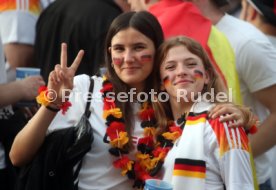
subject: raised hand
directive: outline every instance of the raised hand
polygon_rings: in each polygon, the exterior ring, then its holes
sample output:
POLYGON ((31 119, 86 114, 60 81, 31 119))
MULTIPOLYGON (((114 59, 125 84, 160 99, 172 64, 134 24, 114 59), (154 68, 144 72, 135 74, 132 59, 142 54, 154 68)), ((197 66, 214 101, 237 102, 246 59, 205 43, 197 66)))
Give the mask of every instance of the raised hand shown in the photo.
MULTIPOLYGON (((54 102, 53 103, 57 104, 61 104, 63 99, 62 98, 63 93, 61 92, 68 92, 68 90, 72 90, 73 86, 73 79, 81 61, 83 57, 84 53, 83 49, 79 51, 75 59, 70 67, 67 66, 67 44, 62 42, 61 47, 61 51, 60 64, 56 65, 54 70, 49 74, 48 85, 48 89, 49 91, 53 91, 58 96, 54 97, 47 97, 52 101, 51 98, 55 98, 54 102)), ((66 96, 68 95, 67 93, 66 96)))

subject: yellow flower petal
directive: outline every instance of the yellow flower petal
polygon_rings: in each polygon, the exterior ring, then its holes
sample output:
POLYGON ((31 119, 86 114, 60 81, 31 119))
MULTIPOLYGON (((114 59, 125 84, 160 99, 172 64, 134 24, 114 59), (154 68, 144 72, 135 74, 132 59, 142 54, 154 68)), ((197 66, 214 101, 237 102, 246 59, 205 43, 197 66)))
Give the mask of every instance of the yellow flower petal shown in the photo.
POLYGON ((126 166, 126 167, 123 168, 121 174, 123 176, 125 176, 126 175, 128 171, 132 170, 132 165, 134 162, 133 161, 129 161, 126 166))
POLYGON ((127 132, 120 132, 119 135, 119 137, 111 141, 110 140, 110 144, 114 147, 123 148, 124 145, 128 143, 129 139, 127 136, 128 136, 127 132))
POLYGON ((149 158, 149 154, 146 154, 138 153, 137 152, 136 157, 138 160, 143 160, 149 158))
POLYGON ((167 132, 162 134, 162 136, 169 140, 173 140, 174 141, 180 137, 180 133, 178 131, 171 133, 172 132, 167 132))
POLYGON ((156 130, 154 127, 145 127, 144 130, 144 135, 147 136, 155 136, 156 130))
POLYGON ((105 120, 106 119, 108 115, 112 115, 116 118, 122 118, 122 113, 120 109, 121 108, 113 108, 115 109, 106 110, 103 112, 103 116, 105 120))
POLYGON ((36 98, 37 103, 42 105, 46 106, 50 103, 48 99, 47 100, 46 91, 42 91, 36 98))

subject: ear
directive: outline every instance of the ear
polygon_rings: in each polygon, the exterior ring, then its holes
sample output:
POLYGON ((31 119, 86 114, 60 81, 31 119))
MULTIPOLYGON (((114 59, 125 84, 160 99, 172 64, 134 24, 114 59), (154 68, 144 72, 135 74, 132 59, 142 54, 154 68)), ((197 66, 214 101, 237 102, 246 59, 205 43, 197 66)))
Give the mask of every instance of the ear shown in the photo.
POLYGON ((246 21, 251 22, 253 22, 255 20, 258 13, 255 9, 251 4, 247 2, 248 4, 247 12, 247 16, 246 21))
POLYGON ((251 20, 255 20, 258 14, 258 13, 254 8, 253 13, 251 19, 251 20))
POLYGON ((109 53, 111 53, 111 47, 108 48, 109 53))

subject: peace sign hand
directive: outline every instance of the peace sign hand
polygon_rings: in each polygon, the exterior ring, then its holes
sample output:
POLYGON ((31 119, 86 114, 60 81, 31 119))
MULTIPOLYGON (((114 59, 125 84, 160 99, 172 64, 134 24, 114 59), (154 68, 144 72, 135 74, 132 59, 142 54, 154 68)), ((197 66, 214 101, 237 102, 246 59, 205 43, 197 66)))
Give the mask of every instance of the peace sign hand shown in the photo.
MULTIPOLYGON (((48 94, 53 97, 48 97, 49 100, 55 104, 60 104, 65 101, 64 100, 62 96, 64 95, 64 92, 69 92, 69 90, 72 90, 73 86, 73 79, 78 68, 80 64, 84 54, 84 51, 82 50, 79 51, 75 59, 70 67, 67 66, 67 44, 62 42, 61 47, 61 51, 60 64, 56 65, 54 70, 49 74, 48 85, 48 91, 52 91, 52 95, 48 94)), ((66 94, 67 98, 69 94, 66 94)))

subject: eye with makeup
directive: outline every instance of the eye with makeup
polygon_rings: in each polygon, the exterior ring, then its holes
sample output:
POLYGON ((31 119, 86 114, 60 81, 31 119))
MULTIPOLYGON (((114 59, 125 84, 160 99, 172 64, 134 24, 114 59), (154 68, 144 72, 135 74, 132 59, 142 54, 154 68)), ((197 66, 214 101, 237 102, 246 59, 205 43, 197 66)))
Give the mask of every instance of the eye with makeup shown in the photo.
POLYGON ((165 70, 167 70, 171 71, 175 69, 176 68, 176 64, 172 63, 174 62, 168 62, 170 63, 166 63, 164 67, 165 70))
POLYGON ((186 62, 186 66, 189 68, 193 68, 193 67, 197 66, 197 64, 196 60, 188 60, 190 61, 186 62))
POLYGON ((124 51, 125 48, 123 46, 119 45, 115 45, 113 46, 112 47, 112 51, 117 52, 119 53, 124 51))
POLYGON ((136 51, 141 51, 147 48, 146 47, 144 44, 135 44, 133 49, 136 51))

